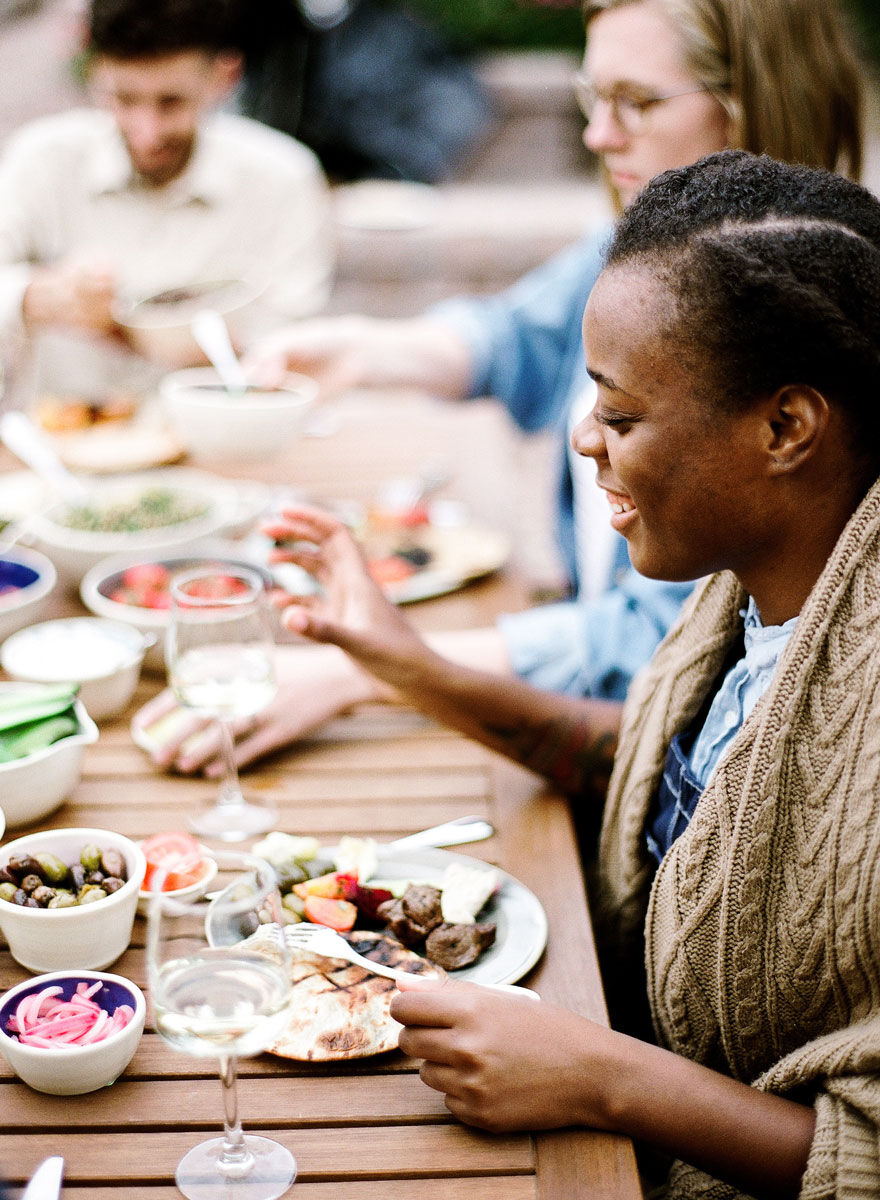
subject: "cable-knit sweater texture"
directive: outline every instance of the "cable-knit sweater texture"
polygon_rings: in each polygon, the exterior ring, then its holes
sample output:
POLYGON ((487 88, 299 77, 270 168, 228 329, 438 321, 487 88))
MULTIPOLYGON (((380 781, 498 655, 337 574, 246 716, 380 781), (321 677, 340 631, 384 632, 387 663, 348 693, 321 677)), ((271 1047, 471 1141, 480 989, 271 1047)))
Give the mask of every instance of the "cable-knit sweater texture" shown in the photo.
MULTIPOLYGON (((849 522, 803 609, 769 687, 715 771, 697 805, 691 824, 669 851, 653 878, 643 833, 670 739, 694 719, 741 626, 746 596, 731 573, 708 578, 630 691, 602 832, 597 918, 602 941, 615 947, 617 970, 643 952, 655 1032, 661 1045, 745 1082, 813 1105, 818 1123, 801 1191, 804 1200, 880 1197, 880 482, 876 483, 849 522)), ((681 1162, 670 1173, 668 1195, 731 1200, 738 1191, 681 1162)))

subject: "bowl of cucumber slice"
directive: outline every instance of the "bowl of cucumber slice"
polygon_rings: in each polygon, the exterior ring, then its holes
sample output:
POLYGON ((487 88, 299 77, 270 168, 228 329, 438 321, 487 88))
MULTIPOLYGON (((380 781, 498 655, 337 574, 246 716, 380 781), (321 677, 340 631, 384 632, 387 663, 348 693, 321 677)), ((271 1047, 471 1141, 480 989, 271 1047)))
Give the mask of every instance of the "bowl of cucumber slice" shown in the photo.
POLYGON ((98 739, 98 729, 77 697, 76 690, 68 685, 49 685, 18 682, 0 682, 0 794, 7 827, 14 828, 34 823, 57 809, 75 788, 80 778, 85 747, 98 739))

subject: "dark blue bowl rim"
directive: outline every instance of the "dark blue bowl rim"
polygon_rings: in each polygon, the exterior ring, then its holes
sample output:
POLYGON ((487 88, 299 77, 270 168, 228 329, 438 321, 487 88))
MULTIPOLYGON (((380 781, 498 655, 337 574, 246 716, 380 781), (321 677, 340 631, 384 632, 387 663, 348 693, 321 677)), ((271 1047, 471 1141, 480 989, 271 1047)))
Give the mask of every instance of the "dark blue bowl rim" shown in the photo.
POLYGON ((22 590, 33 585, 41 579, 41 573, 34 567, 16 560, 0 558, 0 585, 7 584, 18 590, 22 590))

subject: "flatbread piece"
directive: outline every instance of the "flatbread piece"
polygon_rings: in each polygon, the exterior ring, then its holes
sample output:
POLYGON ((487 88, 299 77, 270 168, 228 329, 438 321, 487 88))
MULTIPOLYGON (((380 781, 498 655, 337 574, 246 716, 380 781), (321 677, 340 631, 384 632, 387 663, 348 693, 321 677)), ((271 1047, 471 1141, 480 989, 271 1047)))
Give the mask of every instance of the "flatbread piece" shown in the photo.
MULTIPOLYGON (((396 1049, 401 1025, 390 1017, 390 1002, 398 990, 393 980, 375 975, 360 966, 344 960, 324 957, 291 947, 291 973, 295 995, 293 1017, 287 1031, 267 1050, 279 1056, 296 1060, 318 1062, 370 1056, 396 1049)), ((346 937, 359 953, 383 963, 417 974, 443 974, 442 970, 388 936, 378 932, 356 931, 346 937)))

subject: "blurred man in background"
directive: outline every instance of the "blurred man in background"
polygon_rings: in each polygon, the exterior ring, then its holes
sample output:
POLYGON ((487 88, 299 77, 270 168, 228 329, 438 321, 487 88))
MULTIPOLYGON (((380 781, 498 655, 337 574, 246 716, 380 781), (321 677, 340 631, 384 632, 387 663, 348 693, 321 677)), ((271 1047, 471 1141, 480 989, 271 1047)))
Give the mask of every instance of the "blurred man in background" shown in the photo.
POLYGON ((155 379, 157 368, 132 359, 118 315, 129 298, 185 289, 218 280, 244 280, 257 299, 249 311, 248 337, 322 308, 329 293, 333 261, 326 182, 316 156, 298 141, 244 118, 216 112, 240 79, 241 54, 233 49, 235 12, 228 0, 92 0, 86 14, 88 80, 96 105, 33 121, 12 136, 0 161, 0 342, 23 395, 27 393, 24 363, 33 362, 36 341, 41 375, 56 361, 63 365, 62 387, 89 390, 94 398, 130 387, 136 393, 155 379))

